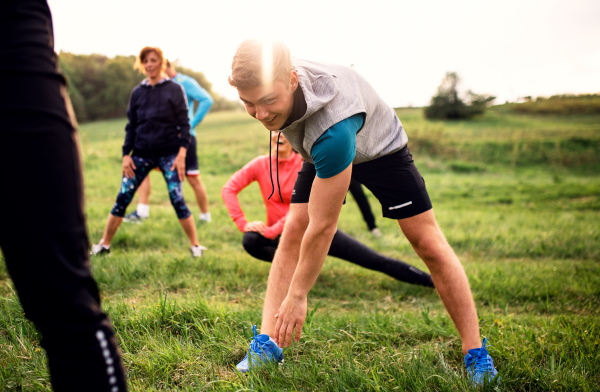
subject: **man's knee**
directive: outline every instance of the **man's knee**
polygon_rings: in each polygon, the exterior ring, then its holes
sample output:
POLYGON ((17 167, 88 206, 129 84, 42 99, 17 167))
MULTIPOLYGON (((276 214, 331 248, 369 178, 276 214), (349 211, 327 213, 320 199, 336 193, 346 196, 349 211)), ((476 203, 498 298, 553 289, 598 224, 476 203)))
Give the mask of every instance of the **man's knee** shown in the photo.
POLYGON ((294 209, 293 214, 291 208, 290 213, 286 222, 285 226, 285 230, 292 232, 295 232, 303 234, 306 230, 310 221, 307 207, 302 208, 294 209))
POLYGON ((309 218, 305 219, 301 217, 297 217, 296 219, 291 219, 286 222, 283 233, 282 237, 282 241, 285 241, 286 243, 293 242, 301 242, 305 232, 308 226, 309 218))
POLYGON ((430 264, 443 263, 451 259, 449 256, 453 256, 454 254, 452 249, 439 229, 429 234, 417 237, 410 240, 411 244, 420 258, 427 263, 430 268, 433 266, 430 264))
POLYGON ((449 245, 439 227, 434 216, 433 209, 413 217, 400 220, 398 222, 403 232, 419 256, 425 261, 430 261, 443 260, 448 252, 453 252, 449 245))

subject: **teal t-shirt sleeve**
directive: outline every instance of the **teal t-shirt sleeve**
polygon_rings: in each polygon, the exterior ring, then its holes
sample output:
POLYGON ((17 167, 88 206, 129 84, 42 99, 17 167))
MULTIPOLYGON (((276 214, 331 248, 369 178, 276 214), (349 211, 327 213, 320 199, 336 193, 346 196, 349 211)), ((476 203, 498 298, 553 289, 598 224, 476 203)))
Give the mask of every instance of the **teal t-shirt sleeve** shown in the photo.
POLYGON ((352 162, 355 156, 356 140, 356 134, 361 129, 364 124, 364 113, 359 113, 343 120, 334 125, 319 137, 312 147, 311 154, 316 170, 318 177, 324 179, 332 177, 340 173, 348 167, 352 162))

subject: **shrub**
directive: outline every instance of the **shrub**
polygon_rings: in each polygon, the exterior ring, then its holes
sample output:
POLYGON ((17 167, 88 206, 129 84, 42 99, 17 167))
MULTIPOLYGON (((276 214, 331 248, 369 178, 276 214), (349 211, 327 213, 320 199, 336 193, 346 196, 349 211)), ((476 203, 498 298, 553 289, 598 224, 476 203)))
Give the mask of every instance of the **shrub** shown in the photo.
POLYGON ((427 119, 433 119, 453 120, 462 119, 469 119, 476 115, 485 113, 487 106, 496 98, 488 95, 480 95, 468 90, 467 97, 468 103, 465 103, 459 96, 457 86, 460 80, 459 76, 454 72, 448 72, 442 83, 438 88, 438 94, 432 98, 431 105, 427 107, 424 112, 427 119))

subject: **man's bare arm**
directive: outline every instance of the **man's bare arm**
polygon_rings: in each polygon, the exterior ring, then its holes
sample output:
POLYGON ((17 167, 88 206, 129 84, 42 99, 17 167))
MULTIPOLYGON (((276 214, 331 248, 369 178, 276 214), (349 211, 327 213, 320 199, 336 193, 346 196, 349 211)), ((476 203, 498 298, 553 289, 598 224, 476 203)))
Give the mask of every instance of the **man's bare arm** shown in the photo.
POLYGON ((306 315, 306 303, 308 293, 314 284, 319 274, 337 229, 337 224, 342 205, 349 186, 352 169, 352 164, 343 171, 328 179, 315 178, 312 188, 308 209, 310 221, 302 241, 299 261, 287 295, 281 306, 277 315, 278 319, 273 338, 278 342, 280 347, 291 344, 293 331, 296 330, 295 337, 297 342, 300 338, 302 328, 306 315))

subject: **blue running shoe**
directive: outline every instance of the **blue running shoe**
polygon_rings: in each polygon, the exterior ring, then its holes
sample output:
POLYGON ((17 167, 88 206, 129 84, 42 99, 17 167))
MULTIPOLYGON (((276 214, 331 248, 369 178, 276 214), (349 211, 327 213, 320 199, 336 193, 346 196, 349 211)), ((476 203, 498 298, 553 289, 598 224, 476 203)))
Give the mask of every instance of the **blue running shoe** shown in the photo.
POLYGON ((257 329, 255 324, 253 327, 253 332, 254 336, 250 344, 250 346, 246 356, 241 362, 236 365, 237 370, 243 373, 246 373, 250 371, 252 367, 258 367, 262 364, 268 361, 272 361, 283 362, 283 351, 268 335, 264 334, 257 335, 257 329))
POLYGON ((487 379, 487 383, 491 382, 498 373, 494 366, 493 361, 486 348, 487 339, 485 337, 481 348, 473 349, 469 350, 464 359, 467 370, 467 374, 471 382, 477 386, 483 386, 487 379))

